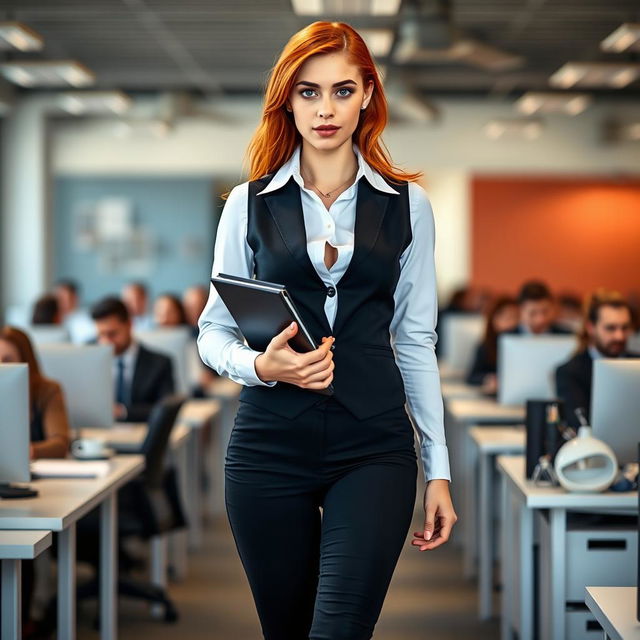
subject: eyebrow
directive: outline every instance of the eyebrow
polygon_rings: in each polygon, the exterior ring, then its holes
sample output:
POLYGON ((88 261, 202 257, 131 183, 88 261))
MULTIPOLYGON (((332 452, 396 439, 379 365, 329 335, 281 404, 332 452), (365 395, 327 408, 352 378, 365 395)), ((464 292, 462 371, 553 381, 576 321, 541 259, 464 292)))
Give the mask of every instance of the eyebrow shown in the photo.
MULTIPOLYGON (((335 83, 331 86, 334 88, 349 84, 358 85, 355 81, 348 79, 343 81, 335 83)), ((320 85, 316 83, 305 81, 301 81, 297 83, 296 82, 296 86, 301 85, 309 86, 315 88, 320 88, 320 85)))

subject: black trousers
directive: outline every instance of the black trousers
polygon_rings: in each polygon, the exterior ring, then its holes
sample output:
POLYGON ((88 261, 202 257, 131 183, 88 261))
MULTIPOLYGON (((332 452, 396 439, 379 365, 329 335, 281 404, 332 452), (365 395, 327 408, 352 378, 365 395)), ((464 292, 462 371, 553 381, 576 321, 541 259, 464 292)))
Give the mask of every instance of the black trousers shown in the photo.
POLYGON ((229 442, 225 467, 225 503, 235 542, 250 585, 265 640, 366 640, 371 638, 412 518, 416 492, 417 464, 412 426, 403 406, 360 422, 333 398, 327 398, 292 421, 241 401, 229 442))

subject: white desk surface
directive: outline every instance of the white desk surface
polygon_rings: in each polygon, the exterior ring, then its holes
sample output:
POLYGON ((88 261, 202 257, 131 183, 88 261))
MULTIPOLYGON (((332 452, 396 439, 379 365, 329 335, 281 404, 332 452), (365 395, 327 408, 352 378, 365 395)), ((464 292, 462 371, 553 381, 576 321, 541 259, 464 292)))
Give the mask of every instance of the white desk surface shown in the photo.
POLYGON ((113 469, 107 476, 100 478, 45 478, 28 483, 39 491, 39 495, 33 498, 15 499, 0 502, 0 530, 12 529, 61 531, 83 516, 100 503, 106 494, 115 491, 141 472, 144 468, 144 457, 139 455, 125 455, 112 458, 113 469))
POLYGON ((227 399, 234 399, 239 395, 242 389, 243 385, 237 383, 224 376, 220 376, 213 381, 208 387, 207 390, 214 398, 217 397, 227 399))
POLYGON ((456 398, 446 401, 446 407, 450 414, 459 422, 470 424, 486 422, 493 423, 506 423, 523 422, 525 418, 526 412, 524 406, 506 406, 498 404, 493 398, 483 397, 478 398, 456 398))
POLYGON ((524 452, 526 445, 526 432, 524 426, 482 426, 478 427, 472 427, 468 430, 470 436, 477 446, 479 450, 485 453, 506 452, 524 452))
POLYGON ((482 394, 480 387, 467 384, 461 381, 457 381, 448 379, 443 379, 441 382, 441 392, 445 400, 460 398, 481 398, 482 394))
POLYGON ((183 405, 177 419, 177 424, 185 424, 192 428, 201 428, 217 415, 221 408, 219 400, 208 398, 204 399, 189 400, 183 405))
MULTIPOLYGON (((142 444, 147 434, 147 427, 146 423, 119 423, 110 429, 88 428, 83 428, 81 431, 82 438, 93 438, 111 442, 116 442, 126 444, 142 444)), ((170 447, 175 449, 180 446, 189 435, 191 429, 185 424, 176 424, 172 430, 170 438, 170 447)))
POLYGON ((607 634, 613 640, 640 640, 640 623, 637 619, 636 613, 637 607, 637 587, 586 587, 586 595, 585 602, 607 634))
POLYGON ((33 559, 38 556, 41 552, 50 546, 52 542, 52 535, 51 531, 0 531, 0 559, 4 560, 9 559, 33 559))
POLYGON ((579 493, 566 491, 563 487, 537 487, 532 481, 525 478, 526 467, 525 456, 498 456, 497 461, 497 468, 504 473, 510 484, 523 498, 528 508, 564 508, 571 509, 580 508, 595 509, 604 508, 609 509, 637 511, 638 507, 638 491, 620 492, 579 493))

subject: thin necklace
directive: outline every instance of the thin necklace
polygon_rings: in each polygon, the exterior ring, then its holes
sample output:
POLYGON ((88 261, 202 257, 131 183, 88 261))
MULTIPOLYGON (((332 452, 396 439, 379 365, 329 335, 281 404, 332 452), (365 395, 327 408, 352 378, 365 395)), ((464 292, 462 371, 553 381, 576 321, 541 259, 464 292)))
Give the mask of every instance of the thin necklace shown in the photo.
MULTIPOLYGON (((346 184, 356 177, 354 176, 337 187, 326 193, 322 192, 316 185, 312 183, 309 179, 302 176, 321 196, 325 198, 331 198, 332 194, 346 184)), ((356 173, 357 176, 357 170, 356 173)))

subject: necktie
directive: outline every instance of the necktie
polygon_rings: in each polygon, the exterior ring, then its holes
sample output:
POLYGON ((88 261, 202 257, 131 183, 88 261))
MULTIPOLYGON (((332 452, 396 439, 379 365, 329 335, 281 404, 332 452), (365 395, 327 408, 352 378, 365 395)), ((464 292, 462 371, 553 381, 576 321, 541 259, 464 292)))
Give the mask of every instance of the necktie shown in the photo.
POLYGON ((124 368, 125 366, 123 357, 119 357, 117 360, 117 368, 116 391, 116 402, 119 404, 126 404, 126 394, 124 374, 124 368))

